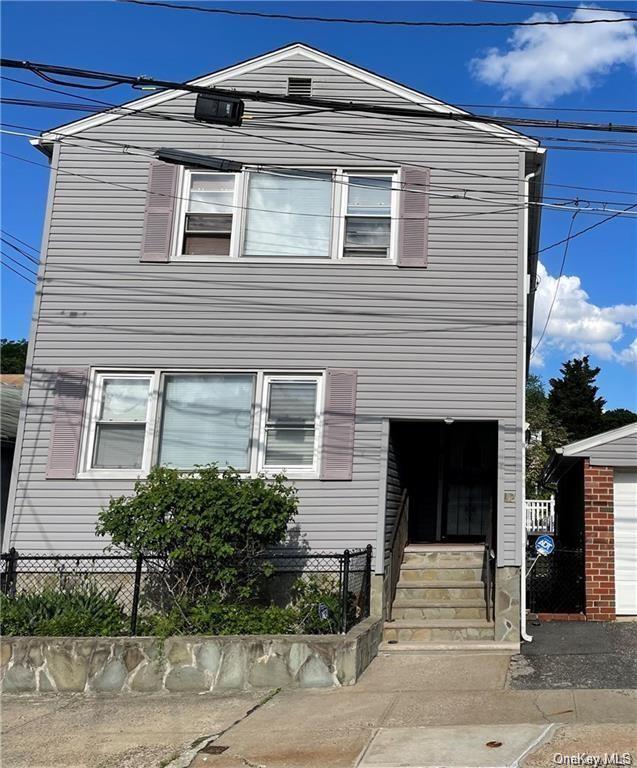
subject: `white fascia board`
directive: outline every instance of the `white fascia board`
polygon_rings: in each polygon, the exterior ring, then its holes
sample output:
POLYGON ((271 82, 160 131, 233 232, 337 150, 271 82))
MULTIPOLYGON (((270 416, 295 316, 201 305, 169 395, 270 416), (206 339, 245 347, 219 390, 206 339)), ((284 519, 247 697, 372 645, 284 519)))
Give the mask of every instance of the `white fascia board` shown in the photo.
POLYGON ((637 433, 637 422, 608 431, 564 446, 555 451, 565 456, 571 456, 584 455, 592 449, 605 444, 637 433))
MULTIPOLYGON (((206 87, 216 86, 228 79, 251 72, 269 64, 280 62, 297 54, 301 54, 314 61, 320 63, 421 106, 436 112, 464 115, 470 114, 463 110, 435 99, 427 95, 398 84, 327 54, 299 43, 296 43, 188 82, 187 84, 206 87)), ((82 131, 101 125, 126 115, 108 110, 59 127, 52 131, 44 132, 41 136, 41 142, 55 141, 57 137, 72 136, 82 131)), ((465 124, 527 149, 538 149, 539 142, 515 131, 499 125, 487 123, 474 123, 468 120, 465 124)), ((163 90, 162 92, 118 105, 116 109, 132 109, 137 110, 151 108, 187 93, 178 89, 163 90)))

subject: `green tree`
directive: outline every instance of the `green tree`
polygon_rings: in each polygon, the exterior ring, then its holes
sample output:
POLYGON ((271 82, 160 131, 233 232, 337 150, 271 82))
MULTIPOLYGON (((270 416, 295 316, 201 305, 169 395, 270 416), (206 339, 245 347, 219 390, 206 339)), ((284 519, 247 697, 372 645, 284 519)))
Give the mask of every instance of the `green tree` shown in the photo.
POLYGON ((26 339, 16 340, 0 339, 0 364, 2 373, 24 373, 26 364, 27 347, 27 343, 26 339))
POLYGON ((567 434, 563 426, 550 415, 548 402, 542 381, 537 375, 530 375, 527 381, 526 390, 526 421, 528 425, 526 456, 526 498, 541 498, 546 497, 546 490, 540 486, 541 475, 545 465, 555 448, 567 442, 567 434))
POLYGON ((633 423, 637 421, 637 413, 624 408, 618 408, 603 412, 603 430, 605 431, 614 429, 633 423))
POLYGON ((565 426, 568 442, 579 440, 604 431, 603 410, 606 400, 597 396, 598 388, 594 383, 601 368, 590 368, 588 355, 580 359, 576 358, 565 362, 561 368, 561 378, 550 378, 551 389, 548 397, 549 415, 558 423, 565 426))

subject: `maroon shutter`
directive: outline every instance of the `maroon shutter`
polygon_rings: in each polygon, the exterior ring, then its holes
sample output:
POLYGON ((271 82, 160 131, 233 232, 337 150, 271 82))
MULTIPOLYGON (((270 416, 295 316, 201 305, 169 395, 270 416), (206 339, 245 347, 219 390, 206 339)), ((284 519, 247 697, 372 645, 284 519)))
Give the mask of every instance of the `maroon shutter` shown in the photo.
POLYGON ((401 170, 401 185, 399 215, 398 262, 399 267, 418 267, 423 268, 427 266, 429 199, 428 195, 430 171, 425 169, 403 166, 401 170))
POLYGON ((87 393, 88 369, 59 369, 57 377, 47 470, 46 477, 53 479, 67 479, 76 478, 84 410, 87 393))
POLYGON ((326 387, 322 445, 321 480, 352 480, 356 405, 357 371, 351 370, 327 369, 324 383, 326 387))
POLYGON ((153 160, 150 165, 148 186, 140 260, 144 262, 165 262, 169 260, 171 246, 174 214, 176 199, 178 170, 177 166, 153 160))

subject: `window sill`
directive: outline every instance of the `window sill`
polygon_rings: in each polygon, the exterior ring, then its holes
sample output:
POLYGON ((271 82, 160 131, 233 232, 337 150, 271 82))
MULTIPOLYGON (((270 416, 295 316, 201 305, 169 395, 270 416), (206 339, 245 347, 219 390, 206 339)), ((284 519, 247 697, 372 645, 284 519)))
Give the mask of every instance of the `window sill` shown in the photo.
POLYGON ((288 264, 335 265, 339 264, 392 267, 398 267, 397 263, 391 259, 366 259, 354 257, 344 257, 336 259, 328 258, 295 258, 273 257, 244 257, 185 255, 178 255, 171 257, 170 262, 175 263, 244 263, 265 265, 270 264, 288 264))
MULTIPOLYGON (((146 479, 148 475, 148 471, 144 470, 104 470, 92 469, 80 472, 76 476, 76 480, 141 480, 146 479)), ((299 470, 271 469, 260 469, 257 473, 245 472, 239 472, 240 478, 253 478, 261 475, 265 475, 267 479, 272 479, 278 474, 284 474, 288 480, 320 480, 318 472, 311 470, 299 470)), ((182 470, 182 475, 191 475, 195 474, 196 470, 182 470)))

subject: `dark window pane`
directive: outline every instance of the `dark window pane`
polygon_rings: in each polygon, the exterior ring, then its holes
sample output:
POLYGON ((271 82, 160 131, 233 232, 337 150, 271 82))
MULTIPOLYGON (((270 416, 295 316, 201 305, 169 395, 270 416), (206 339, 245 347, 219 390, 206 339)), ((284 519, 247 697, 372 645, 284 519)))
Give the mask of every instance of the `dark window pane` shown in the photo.
POLYGON ((230 233, 226 234, 185 234, 184 241, 183 253, 189 255, 227 256, 230 252, 230 233))
POLYGON ((230 232, 232 227, 232 215, 210 214, 188 214, 186 218, 186 232, 230 232))

